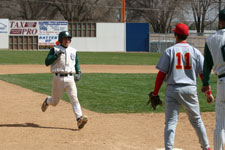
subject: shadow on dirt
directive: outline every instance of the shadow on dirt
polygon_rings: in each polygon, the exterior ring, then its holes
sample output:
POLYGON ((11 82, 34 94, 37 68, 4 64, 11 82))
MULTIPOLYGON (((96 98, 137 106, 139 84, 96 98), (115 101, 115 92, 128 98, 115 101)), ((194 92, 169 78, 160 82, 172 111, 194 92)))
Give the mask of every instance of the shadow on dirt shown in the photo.
POLYGON ((25 124, 21 123, 17 123, 19 124, 0 124, 0 127, 22 127, 37 128, 49 129, 62 130, 66 130, 75 131, 79 131, 79 129, 66 128, 56 127, 49 127, 41 126, 37 124, 33 123, 23 123, 25 124))

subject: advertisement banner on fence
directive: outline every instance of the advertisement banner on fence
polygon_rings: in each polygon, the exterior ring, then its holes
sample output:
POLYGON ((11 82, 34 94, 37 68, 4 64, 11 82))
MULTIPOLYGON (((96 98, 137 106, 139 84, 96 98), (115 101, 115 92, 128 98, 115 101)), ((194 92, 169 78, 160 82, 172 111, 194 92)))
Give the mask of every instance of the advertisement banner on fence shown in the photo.
POLYGON ((1 38, 0 43, 0 49, 8 49, 9 47, 9 39, 8 34, 9 24, 9 20, 7 19, 0 19, 0 40, 1 38))
POLYGON ((39 21, 39 49, 44 49, 49 48, 54 46, 58 40, 58 34, 62 31, 68 31, 68 22, 66 21, 39 21))
POLYGON ((0 19, 0 34, 8 34, 8 28, 9 20, 7 19, 0 19))
POLYGON ((38 35, 38 21, 22 21, 14 20, 10 20, 9 24, 10 32, 9 30, 10 35, 25 36, 33 36, 38 35))

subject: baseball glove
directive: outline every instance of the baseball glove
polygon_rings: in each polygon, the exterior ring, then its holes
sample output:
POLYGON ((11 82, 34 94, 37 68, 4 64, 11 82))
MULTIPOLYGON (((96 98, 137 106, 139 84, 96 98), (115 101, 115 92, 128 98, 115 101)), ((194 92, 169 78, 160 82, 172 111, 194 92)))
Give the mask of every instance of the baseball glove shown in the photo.
POLYGON ((81 74, 83 73, 79 72, 75 75, 74 81, 75 79, 76 82, 80 80, 81 76, 81 74))
POLYGON ((58 56, 59 56, 65 52, 62 50, 57 50, 59 51, 55 51, 55 55, 58 56))
POLYGON ((153 96, 153 92, 151 92, 147 95, 149 95, 149 99, 147 103, 147 105, 151 103, 152 108, 155 110, 157 105, 163 106, 162 105, 162 101, 161 101, 159 96, 157 95, 158 96, 153 96))

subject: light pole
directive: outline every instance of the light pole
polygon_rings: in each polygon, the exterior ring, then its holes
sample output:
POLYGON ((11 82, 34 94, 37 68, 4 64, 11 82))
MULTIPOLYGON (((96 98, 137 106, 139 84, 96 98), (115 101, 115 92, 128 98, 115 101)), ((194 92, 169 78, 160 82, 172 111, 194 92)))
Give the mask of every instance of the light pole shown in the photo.
POLYGON ((121 0, 121 22, 125 22, 125 0, 121 0))

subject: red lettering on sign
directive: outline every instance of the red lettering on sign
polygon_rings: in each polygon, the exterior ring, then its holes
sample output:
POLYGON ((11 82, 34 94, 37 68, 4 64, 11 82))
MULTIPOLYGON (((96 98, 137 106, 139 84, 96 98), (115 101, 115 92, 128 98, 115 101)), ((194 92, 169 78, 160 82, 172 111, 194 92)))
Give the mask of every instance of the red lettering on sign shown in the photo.
POLYGON ((25 22, 24 28, 25 27, 36 27, 37 22, 25 22))
POLYGON ((37 23, 38 22, 34 22, 33 27, 36 27, 37 23))
POLYGON ((23 29, 23 34, 26 35, 36 35, 37 33, 37 29, 23 29))
POLYGON ((22 29, 11 29, 10 32, 10 34, 21 34, 22 33, 22 29))
POLYGON ((10 27, 13 28, 23 28, 24 27, 23 22, 11 22, 11 23, 10 27))
POLYGON ((9 22, 11 23, 10 28, 12 28, 14 23, 15 22, 9 22))

